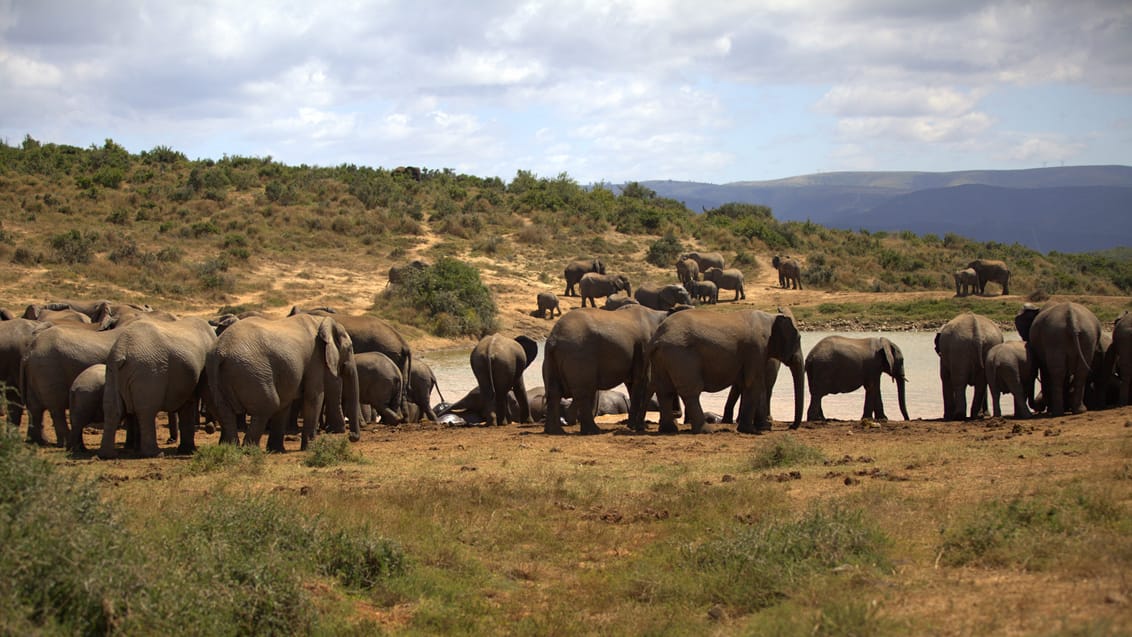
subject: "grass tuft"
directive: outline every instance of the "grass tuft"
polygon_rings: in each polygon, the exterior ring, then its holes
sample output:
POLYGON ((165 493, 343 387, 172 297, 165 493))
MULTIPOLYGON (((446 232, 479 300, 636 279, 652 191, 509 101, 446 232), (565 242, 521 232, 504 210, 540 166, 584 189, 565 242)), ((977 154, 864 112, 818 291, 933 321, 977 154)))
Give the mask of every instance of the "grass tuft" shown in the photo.
POLYGON ((308 448, 308 454, 304 461, 304 465, 310 467, 327 467, 350 462, 361 462, 363 459, 361 455, 354 452, 350 447, 350 443, 346 436, 335 436, 323 434, 313 440, 308 448))
POLYGON ((750 462, 750 467, 754 470, 762 470, 774 468, 820 463, 824 460, 824 456, 820 450, 801 442, 792 435, 785 435, 775 440, 771 445, 758 449, 750 462))

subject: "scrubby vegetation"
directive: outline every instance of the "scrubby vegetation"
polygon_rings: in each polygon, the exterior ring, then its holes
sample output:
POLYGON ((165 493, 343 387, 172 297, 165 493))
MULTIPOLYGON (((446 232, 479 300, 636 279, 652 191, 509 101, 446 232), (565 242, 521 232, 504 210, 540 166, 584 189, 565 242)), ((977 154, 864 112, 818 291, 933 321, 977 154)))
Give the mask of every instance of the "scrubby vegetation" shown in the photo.
MULTIPOLYGON (((27 136, 20 145, 0 144, 0 258, 23 268, 47 268, 58 279, 84 278, 108 290, 127 290, 152 301, 188 298, 215 303, 252 285, 242 264, 264 258, 284 259, 295 253, 326 263, 393 263, 428 232, 439 236, 435 252, 461 262, 476 254, 557 264, 582 254, 600 257, 616 269, 648 279, 646 267, 670 269, 681 249, 722 250, 729 262, 751 273, 773 254, 789 254, 804 261, 803 284, 820 289, 893 292, 952 288, 951 272, 976 257, 1005 259, 1012 266, 1012 286, 1028 294, 1132 294, 1132 259, 1119 250, 1095 254, 1042 254, 1016 244, 980 243, 961 237, 835 230, 809 223, 778 221, 767 206, 732 203, 700 214, 635 182, 616 188, 602 183, 587 188, 564 174, 546 178, 520 170, 509 183, 442 170, 423 170, 419 182, 408 172, 343 164, 335 167, 285 166, 265 156, 191 160, 165 145, 133 155, 111 140, 86 148, 39 142, 27 136), (646 265, 625 255, 644 250, 646 265)), ((374 313, 415 318, 414 323, 437 334, 473 334, 493 328, 493 310, 483 299, 463 298, 466 307, 442 306, 453 297, 474 293, 481 285, 449 265, 436 264, 465 280, 466 290, 420 290, 419 297, 402 304, 375 301, 374 313), (404 310, 428 308, 423 318, 404 310)), ((556 264, 544 275, 558 277, 556 264)))

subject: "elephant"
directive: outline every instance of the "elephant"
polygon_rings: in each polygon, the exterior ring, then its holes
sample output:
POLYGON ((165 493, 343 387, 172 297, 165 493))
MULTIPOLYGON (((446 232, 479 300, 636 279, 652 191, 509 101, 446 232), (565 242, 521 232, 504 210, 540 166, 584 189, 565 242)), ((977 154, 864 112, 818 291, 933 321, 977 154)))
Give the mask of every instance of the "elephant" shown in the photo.
POLYGON ((38 332, 28 345, 21 364, 19 388, 29 415, 27 441, 41 445, 46 444, 43 434, 43 415, 45 411, 50 413, 56 436, 55 446, 67 447, 74 443, 67 425, 66 414, 69 404, 70 387, 80 373, 92 365, 105 362, 113 345, 120 333, 120 329, 97 331, 86 329, 80 324, 60 324, 38 332))
MULTIPOLYGON (((296 306, 292 306, 289 316, 301 313, 306 313, 318 316, 331 317, 347 332, 352 343, 354 353, 373 352, 381 352, 397 364, 403 378, 411 377, 412 357, 409 344, 401 334, 387 322, 377 317, 368 315, 345 315, 337 313, 333 308, 324 307, 301 310, 296 306)), ((401 402, 402 410, 406 399, 403 394, 401 402)))
POLYGON ((694 301, 701 303, 716 304, 718 301, 719 288, 713 281, 693 281, 685 283, 685 287, 694 301))
POLYGON ((904 358, 900 349, 888 339, 883 337, 854 338, 834 335, 824 338, 812 347, 805 360, 805 368, 810 394, 810 404, 807 414, 807 421, 820 421, 825 419, 821 404, 822 397, 826 395, 851 392, 863 386, 866 390, 862 419, 888 420, 884 411, 881 393, 881 373, 888 373, 897 384, 898 404, 904 420, 909 420, 906 404, 904 358))
POLYGON ((686 285, 691 282, 699 281, 700 273, 699 265, 694 259, 680 259, 676 265, 676 270, 678 279, 682 284, 686 285))
POLYGON ((1002 393, 1010 393, 1014 399, 1014 417, 1019 419, 1030 418, 1032 414, 1026 403, 1035 404, 1033 381, 1026 382, 1031 378, 1031 365, 1025 341, 1007 341, 994 346, 987 352, 985 363, 986 373, 994 417, 1002 417, 1000 397, 1002 393))
POLYGON ((624 275, 612 275, 600 274, 591 272, 584 274, 578 284, 579 291, 582 298, 582 308, 586 307, 587 299, 591 306, 596 308, 596 297, 607 297, 619 291, 624 291, 627 295, 632 293, 629 279, 624 275))
POLYGON ((785 288, 802 289, 801 278, 801 267, 798 261, 788 256, 781 257, 776 254, 772 260, 772 264, 779 274, 779 284, 781 288, 785 288))
POLYGON ((985 294, 986 283, 992 281, 999 284, 1002 288, 1002 295, 1009 295, 1009 285, 1010 271, 1008 266, 1002 260, 977 259, 968 263, 967 267, 975 270, 977 277, 977 288, 980 295, 985 294))
POLYGON ((607 297, 605 302, 601 308, 605 310, 616 310, 627 305, 639 305, 639 303, 636 299, 624 294, 615 294, 607 297))
POLYGON ((689 292, 681 285, 675 284, 660 286, 641 286, 634 292, 634 297, 638 303, 655 310, 667 310, 679 304, 692 305, 692 298, 689 292))
POLYGON ((735 290, 735 301, 746 298, 744 288, 744 275, 739 269, 729 269, 723 270, 714 266, 705 270, 703 274, 704 280, 714 282, 720 290, 727 289, 735 290))
POLYGON ((17 318, 23 318, 18 316, 6 308, 4 307, 0 307, 0 321, 8 321, 13 320, 17 318))
POLYGON ((26 307, 23 318, 52 324, 65 323, 91 324, 93 322, 88 315, 65 306, 53 306, 49 305, 43 306, 34 304, 26 307))
POLYGON ((301 313, 277 320, 251 318, 238 321, 219 336, 206 361, 206 374, 222 431, 221 442, 236 443, 237 415, 246 414, 251 418, 243 440, 245 445, 258 446, 260 437, 269 424, 268 451, 284 452, 283 435, 292 402, 300 401, 304 423, 300 448, 305 450, 315 435, 324 402, 330 407, 325 411, 331 431, 343 430, 343 415, 350 420, 350 441, 360 440, 361 407, 358 397, 359 385, 353 342, 349 333, 334 317, 301 313))
POLYGON ((943 392, 944 413, 943 420, 964 420, 966 412, 966 386, 975 387, 970 413, 972 419, 986 416, 987 379, 985 365, 986 355, 992 347, 1003 342, 1002 332, 994 322, 987 318, 967 311, 954 318, 942 327, 935 337, 935 350, 940 357, 940 375, 943 392))
MULTIPOLYGON (((207 356, 217 339, 215 332, 204 318, 187 317, 172 321, 136 321, 121 330, 106 359, 106 382, 103 405, 105 418, 99 456, 103 458, 117 457, 115 442, 118 425, 128 419, 137 424, 138 454, 143 457, 153 457, 159 454, 156 437, 156 417, 159 411, 175 416, 180 430, 177 454, 191 454, 195 449, 195 431, 199 422, 199 405, 205 391, 204 371, 207 356)), ((81 430, 77 430, 78 438, 74 447, 81 447, 81 430)))
POLYGON ((583 308, 566 313, 555 325, 546 340, 542 372, 546 392, 547 410, 544 432, 548 434, 564 434, 560 423, 562 398, 572 398, 577 409, 582 434, 601 433, 594 420, 598 390, 613 388, 624 383, 629 390, 630 400, 629 422, 631 429, 644 430, 645 404, 648 394, 648 364, 645 354, 645 348, 656 329, 671 313, 649 309, 637 303, 611 311, 583 308))
POLYGON ((660 432, 673 433, 677 431, 673 406, 677 395, 684 402, 685 422, 691 425, 693 433, 705 432, 705 416, 699 400, 702 392, 716 392, 729 387, 740 402, 737 430, 744 434, 770 430, 770 397, 780 364, 786 364, 792 372, 795 398, 794 420, 789 428, 796 429, 801 422, 805 376, 800 334, 790 312, 771 314, 756 309, 724 313, 702 310, 689 310, 677 313, 661 323, 647 346, 647 355, 651 368, 652 383, 660 410, 660 432))
POLYGON ((388 281, 387 285, 397 285, 403 283, 409 274, 415 272, 420 272, 426 270, 429 266, 426 262, 419 260, 414 260, 407 264, 399 266, 391 266, 388 272, 388 281))
POLYGON ((1111 344, 1106 353, 1106 369, 1117 371, 1119 376, 1118 405, 1123 406, 1128 405, 1132 396, 1132 312, 1125 311, 1114 323, 1111 344))
POLYGON ((1030 378, 1024 380, 1032 384, 1040 369, 1041 387, 1051 415, 1060 416, 1064 414, 1067 406, 1075 415, 1088 411, 1085 402, 1086 389, 1092 377, 1100 374, 1104 366, 1105 353, 1102 344, 1100 320, 1087 308, 1075 302, 1057 302, 1041 307, 1027 303, 1015 317, 1015 325, 1022 339, 1026 341, 1031 363, 1030 378))
POLYGON ((578 296, 575 292, 575 286, 579 284, 584 275, 588 273, 595 273, 603 275, 607 272, 605 266, 597 257, 592 259, 582 259, 576 260, 567 265, 564 272, 564 277, 566 281, 566 287, 564 292, 564 296, 578 296))
POLYGON ((560 317, 562 313, 559 305, 559 300, 556 294, 552 292, 545 291, 538 293, 536 298, 537 304, 536 316, 547 319, 552 319, 556 314, 560 317))
POLYGON ((9 424, 15 427, 20 427, 24 410, 24 401, 19 391, 20 385, 20 371, 21 361, 30 343, 38 332, 52 327, 48 324, 21 318, 12 318, 0 322, 0 383, 3 387, 3 395, 7 408, 6 416, 9 424))
POLYGON ((403 393, 403 378, 395 363, 387 356, 379 352, 364 352, 355 354, 355 362, 358 376, 359 400, 362 404, 372 406, 381 417, 383 424, 392 425, 400 424, 405 417, 400 411, 400 398, 403 393))
POLYGON ((509 424, 514 414, 519 423, 532 423, 523 376, 524 372, 537 356, 539 347, 533 338, 523 335, 510 339, 497 334, 482 337, 470 354, 470 364, 484 403, 483 418, 488 426, 509 424), (514 413, 507 407, 506 396, 508 391, 514 391, 518 402, 518 410, 514 413))
MULTIPOLYGON (((484 413, 488 410, 479 387, 474 387, 461 398, 453 403, 442 403, 436 406, 437 422, 451 426, 464 426, 485 423, 484 413)), ((537 393, 534 389, 526 392, 526 398, 533 420, 537 420, 535 416, 536 412, 541 415, 545 413, 545 395, 537 393)), ((519 404, 514 391, 509 390, 506 394, 507 407, 510 413, 519 413, 519 404)))
POLYGON ((689 259, 695 262, 698 266, 700 273, 705 272, 708 268, 715 267, 721 269, 725 268, 722 254, 717 252, 703 252, 693 251, 679 255, 678 261, 689 259))
POLYGON ((78 451, 86 447, 82 442, 82 433, 85 428, 95 423, 103 424, 105 420, 104 415, 103 403, 106 375, 106 366, 103 362, 89 367, 79 374, 70 387, 68 408, 73 441, 77 437, 79 442, 75 446, 78 451))
POLYGON ((956 290, 956 296, 963 297, 971 294, 978 290, 978 276, 976 272, 972 267, 960 270, 956 270, 953 274, 956 290))

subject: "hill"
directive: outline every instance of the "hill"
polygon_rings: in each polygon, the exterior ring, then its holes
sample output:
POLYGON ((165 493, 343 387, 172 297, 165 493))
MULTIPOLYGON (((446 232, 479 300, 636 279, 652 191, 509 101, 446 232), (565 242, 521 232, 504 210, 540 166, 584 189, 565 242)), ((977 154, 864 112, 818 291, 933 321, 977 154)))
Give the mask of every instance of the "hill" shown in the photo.
POLYGON ((780 220, 810 221, 835 228, 898 231, 904 230, 919 234, 951 232, 980 241, 1016 242, 1039 251, 1085 252, 1132 245, 1132 233, 1127 230, 1128 211, 1132 209, 1132 166, 1077 166, 1008 171, 910 172, 843 172, 814 174, 769 181, 737 182, 719 185, 689 182, 657 181, 642 182, 660 195, 680 200, 694 210, 710 209, 731 201, 770 206, 780 220))

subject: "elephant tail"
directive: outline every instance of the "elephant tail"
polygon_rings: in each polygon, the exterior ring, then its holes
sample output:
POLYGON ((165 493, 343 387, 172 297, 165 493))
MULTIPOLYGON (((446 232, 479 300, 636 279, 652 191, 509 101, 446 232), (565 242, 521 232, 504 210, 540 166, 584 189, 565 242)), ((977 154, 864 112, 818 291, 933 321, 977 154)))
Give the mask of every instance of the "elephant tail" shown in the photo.
POLYGON ((1082 340, 1085 335, 1085 328, 1079 325, 1077 318, 1073 312, 1069 312, 1068 317, 1068 326, 1069 332, 1076 346, 1079 360, 1084 366, 1088 373, 1092 374, 1093 359, 1087 355, 1082 346, 1082 340))

